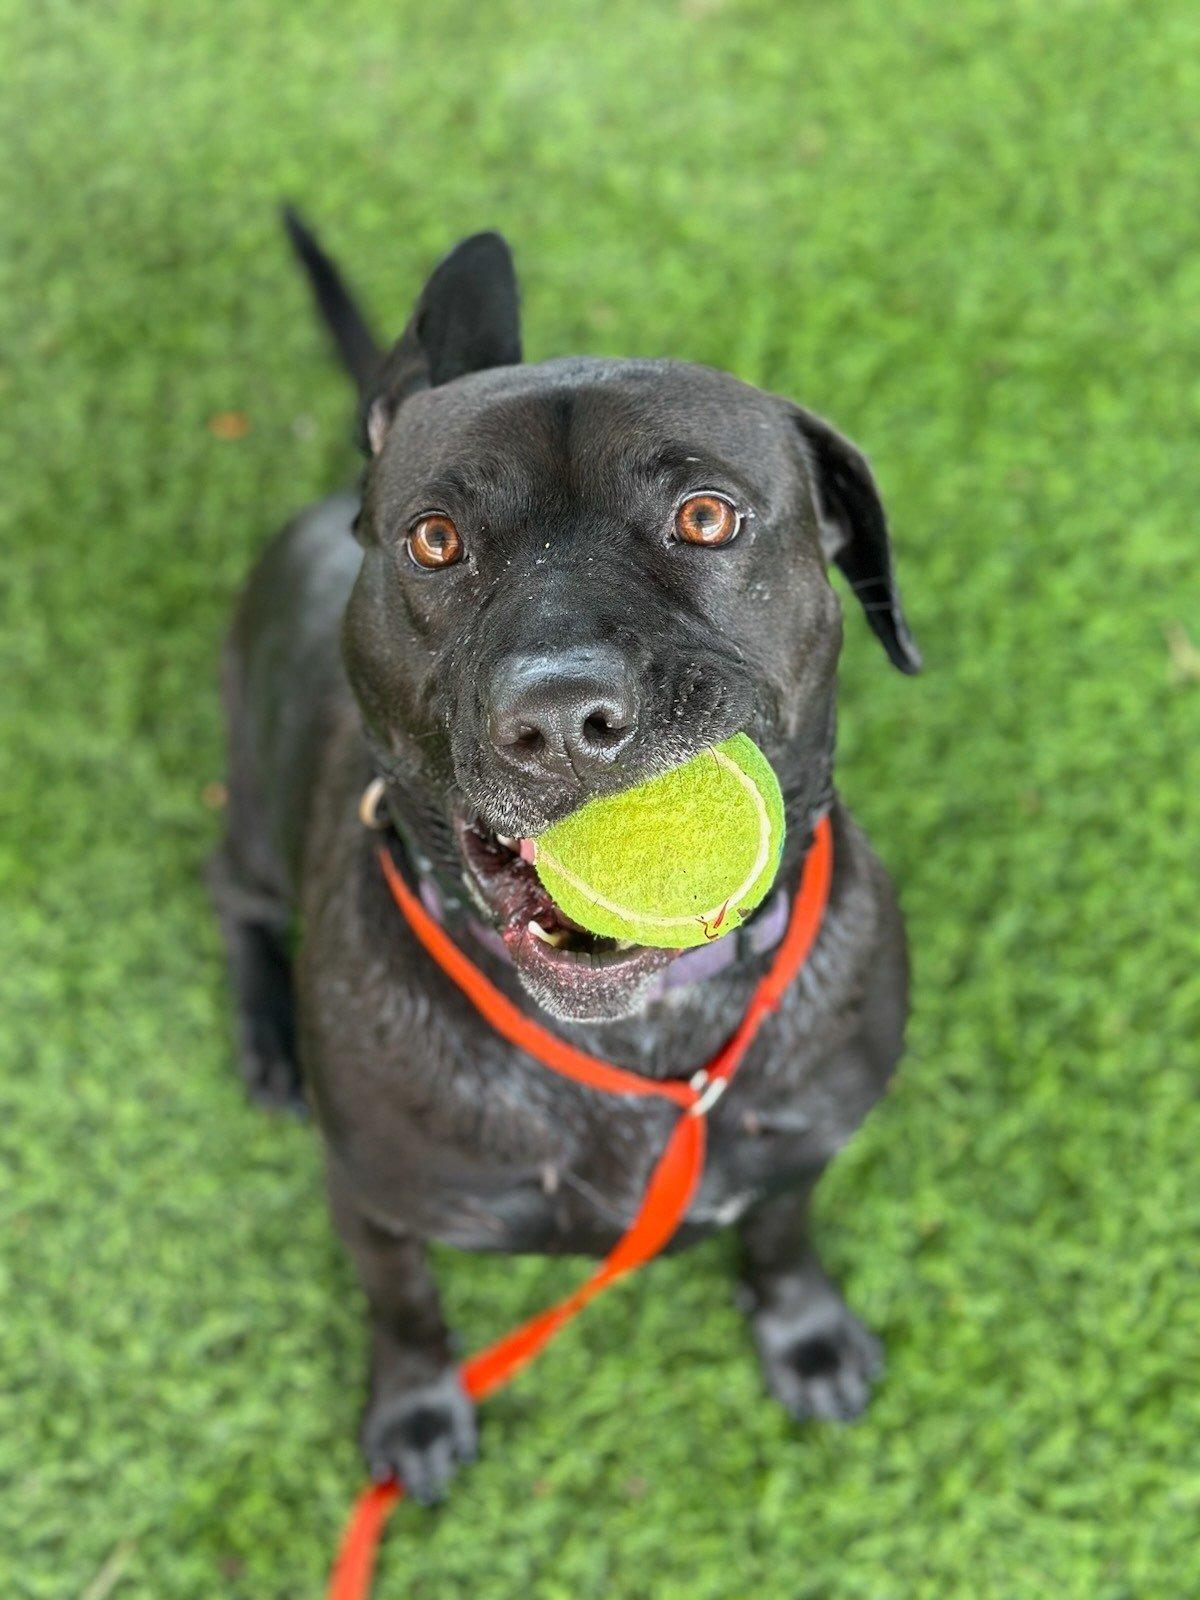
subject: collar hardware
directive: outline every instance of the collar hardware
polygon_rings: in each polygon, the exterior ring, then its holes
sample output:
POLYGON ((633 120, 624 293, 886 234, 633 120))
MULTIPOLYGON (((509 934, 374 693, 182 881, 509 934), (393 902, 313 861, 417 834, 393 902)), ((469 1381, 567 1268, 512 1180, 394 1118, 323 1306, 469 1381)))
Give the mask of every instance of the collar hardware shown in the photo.
POLYGON ((706 1117, 729 1087, 730 1080, 728 1076, 712 1076, 706 1068, 701 1068, 689 1081, 689 1088, 693 1090, 698 1097, 688 1109, 688 1115, 695 1117, 706 1117))
POLYGON ((388 826, 388 817, 384 802, 386 794, 386 780, 381 776, 376 776, 367 786, 360 797, 358 809, 359 819, 366 828, 373 831, 381 831, 388 826))

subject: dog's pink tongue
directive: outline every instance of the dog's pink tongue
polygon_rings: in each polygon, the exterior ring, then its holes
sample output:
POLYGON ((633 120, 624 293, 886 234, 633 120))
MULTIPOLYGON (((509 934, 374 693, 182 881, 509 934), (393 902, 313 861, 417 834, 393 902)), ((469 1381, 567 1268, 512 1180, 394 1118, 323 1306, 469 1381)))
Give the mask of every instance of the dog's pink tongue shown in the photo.
POLYGON ((534 840, 530 838, 522 838, 519 842, 518 852, 521 859, 528 863, 534 863, 536 856, 536 845, 534 840))

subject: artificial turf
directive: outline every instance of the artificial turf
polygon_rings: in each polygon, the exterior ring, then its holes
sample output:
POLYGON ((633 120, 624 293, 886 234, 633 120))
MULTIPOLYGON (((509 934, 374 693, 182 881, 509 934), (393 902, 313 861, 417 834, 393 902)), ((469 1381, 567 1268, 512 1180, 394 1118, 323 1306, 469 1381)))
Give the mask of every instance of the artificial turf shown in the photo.
MULTIPOLYGON (((1200 1593, 1197 1101, 1200 644, 1197 603, 1200 16, 1190 3, 683 0, 683 4, 265 0, 70 4, 5 2, 3 542, 0 660, 0 1593, 49 1600, 269 1600, 316 1595, 360 1466, 353 1441, 364 1359, 362 1306, 329 1229, 314 1134, 245 1106, 235 1078, 221 954, 201 883, 222 760, 214 662, 239 579, 278 520, 353 473, 347 406, 276 228, 279 196, 305 204, 393 331, 433 258, 464 232, 500 225, 514 241, 525 284, 528 353, 672 354, 718 364, 830 414, 870 451, 893 516, 902 583, 928 670, 902 680, 852 617, 844 670, 841 783, 896 875, 911 924, 915 1003, 906 1068, 820 1191, 825 1251, 889 1350, 888 1375, 859 1426, 792 1428, 766 1399, 731 1294, 728 1239, 658 1265, 602 1303, 486 1414, 485 1453, 441 1514, 398 1513, 380 1570, 379 1596, 618 1600, 1140 1600, 1200 1593)), ((575 1280, 579 1264, 482 1260, 440 1253, 439 1268, 456 1326, 474 1346, 575 1280)))

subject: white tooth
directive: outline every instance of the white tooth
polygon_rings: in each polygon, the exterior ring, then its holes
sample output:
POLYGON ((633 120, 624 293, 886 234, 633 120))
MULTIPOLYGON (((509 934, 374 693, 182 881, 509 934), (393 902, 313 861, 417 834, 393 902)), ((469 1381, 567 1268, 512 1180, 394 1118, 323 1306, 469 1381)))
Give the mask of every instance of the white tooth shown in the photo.
POLYGON ((552 932, 544 928, 535 920, 530 920, 528 924, 528 931, 542 942, 555 948, 562 948, 569 936, 567 929, 560 929, 552 932))
POLYGON ((519 841, 515 838, 498 834, 496 836, 498 842, 504 847, 515 853, 518 849, 519 845, 519 841))

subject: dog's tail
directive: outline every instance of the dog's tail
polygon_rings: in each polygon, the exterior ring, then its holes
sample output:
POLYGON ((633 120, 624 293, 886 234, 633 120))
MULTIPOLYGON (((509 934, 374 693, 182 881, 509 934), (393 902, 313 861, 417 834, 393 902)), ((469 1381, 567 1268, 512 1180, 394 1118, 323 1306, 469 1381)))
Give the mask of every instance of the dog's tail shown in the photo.
POLYGON ((353 379, 361 398, 366 399, 381 366, 384 354, 337 268, 298 213, 291 205, 283 205, 282 217, 290 242, 306 274, 320 315, 330 332, 340 360, 353 379))

